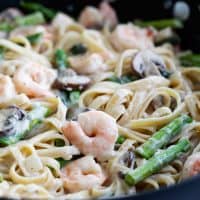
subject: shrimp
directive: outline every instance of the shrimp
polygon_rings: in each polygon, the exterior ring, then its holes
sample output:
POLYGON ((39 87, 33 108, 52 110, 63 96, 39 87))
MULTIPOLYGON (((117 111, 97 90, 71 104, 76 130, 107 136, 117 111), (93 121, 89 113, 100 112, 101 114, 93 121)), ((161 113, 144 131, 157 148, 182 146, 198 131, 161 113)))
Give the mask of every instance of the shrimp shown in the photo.
POLYGON ((110 41, 114 48, 118 51, 122 51, 128 49, 136 48, 137 49, 141 49, 152 48, 153 46, 153 44, 152 37, 150 37, 146 29, 142 29, 131 24, 127 24, 129 25, 118 25, 115 30, 111 33, 110 37, 110 41))
POLYGON ((193 176, 194 176, 200 173, 200 152, 196 152, 198 153, 195 153, 189 156, 186 161, 184 165, 183 170, 182 176, 183 178, 187 178, 193 176))
POLYGON ((73 121, 67 122, 66 123, 62 128, 64 134, 67 139, 78 148, 83 154, 88 155, 92 155, 98 159, 99 160, 104 160, 108 158, 113 155, 114 151, 113 152, 115 142, 118 135, 118 129, 117 125, 115 121, 112 117, 105 113, 101 111, 97 111, 93 110, 91 111, 85 112, 78 115, 78 122, 73 121))
POLYGON ((88 28, 98 28, 102 26, 103 24, 103 17, 99 11, 99 10, 94 7, 90 6, 87 6, 81 13, 79 19, 79 23, 88 28))
POLYGON ((15 73, 13 79, 15 85, 18 92, 23 93, 30 97, 39 97, 50 96, 54 96, 49 90, 51 85, 54 81, 55 80, 57 75, 55 70, 49 68, 33 62, 28 62, 18 68, 15 73))
POLYGON ((69 60, 71 67, 77 72, 81 74, 85 74, 87 75, 104 71, 108 69, 108 67, 104 62, 104 60, 102 56, 96 53, 92 53, 92 54, 83 55, 70 57, 69 60))
POLYGON ((106 178, 106 176, 98 163, 96 163, 92 156, 86 156, 84 157, 74 161, 69 164, 62 170, 62 174, 61 176, 63 180, 64 186, 65 189, 70 192, 78 192, 82 190, 87 190, 99 186, 103 184, 106 178))
POLYGON ((100 5, 99 9, 104 19, 105 23, 107 23, 112 27, 116 26, 118 22, 117 16, 115 11, 114 10, 107 2, 103 1, 100 5))
POLYGON ((0 104, 5 102, 14 97, 16 94, 15 86, 14 85, 11 78, 10 77, 6 75, 0 74, 0 104))
POLYGON ((96 8, 91 6, 87 6, 81 13, 79 19, 79 23, 88 28, 103 28, 101 27, 105 24, 107 24, 111 27, 113 27, 117 24, 118 20, 115 12, 112 8, 107 2, 103 2, 102 4, 101 2, 99 9, 96 8))
POLYGON ((74 23, 74 20, 70 17, 67 15, 63 13, 61 13, 59 12, 55 17, 52 22, 52 25, 54 28, 63 27, 67 28, 68 26, 74 23))

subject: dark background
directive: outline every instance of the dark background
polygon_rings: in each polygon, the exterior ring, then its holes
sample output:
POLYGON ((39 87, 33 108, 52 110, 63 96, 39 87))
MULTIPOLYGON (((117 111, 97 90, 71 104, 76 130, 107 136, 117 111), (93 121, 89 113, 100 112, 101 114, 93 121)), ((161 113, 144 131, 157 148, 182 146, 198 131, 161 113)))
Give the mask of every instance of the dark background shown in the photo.
MULTIPOLYGON (((120 21, 123 22, 131 21, 135 19, 143 19, 147 20, 154 19, 173 18, 173 7, 177 0, 115 0, 112 5, 116 10, 118 14, 120 21)), ((184 29, 178 31, 178 32, 182 39, 182 48, 187 49, 191 49, 196 52, 200 52, 200 0, 182 0, 189 5, 190 9, 190 18, 184 22, 184 29)), ((52 8, 64 11, 76 18, 85 5, 98 5, 101 0, 37 0, 34 2, 41 2, 45 5, 52 8)), ((19 3, 19 0, 0 0, 0 8, 3 9, 9 6, 14 6, 19 3)))

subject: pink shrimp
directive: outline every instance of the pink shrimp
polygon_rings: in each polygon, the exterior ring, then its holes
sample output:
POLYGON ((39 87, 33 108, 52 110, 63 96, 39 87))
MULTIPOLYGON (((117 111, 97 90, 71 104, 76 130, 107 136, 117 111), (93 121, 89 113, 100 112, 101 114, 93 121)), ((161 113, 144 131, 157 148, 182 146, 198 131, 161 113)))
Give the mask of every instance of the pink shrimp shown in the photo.
POLYGON ((122 51, 126 49, 134 49, 132 48, 141 49, 152 48, 153 46, 152 35, 151 37, 146 29, 142 29, 131 24, 127 24, 129 25, 118 25, 114 31, 112 33, 110 37, 110 41, 114 48, 118 51, 122 51))
POLYGON ((196 175, 200 173, 200 152, 196 152, 198 153, 195 153, 188 157, 184 165, 183 170, 183 178, 191 177, 192 176, 196 175))
POLYGON ((88 155, 92 155, 98 159, 99 160, 103 160, 108 158, 113 155, 114 146, 116 139, 118 135, 118 129, 117 125, 115 121, 112 117, 105 113, 101 111, 90 111, 79 114, 78 118, 78 122, 72 121, 66 123, 62 128, 63 131, 66 138, 80 150, 83 154, 88 155))
POLYGON ((106 177, 101 167, 98 163, 96 163, 92 156, 86 156, 84 157, 79 159, 72 162, 65 167, 62 171, 62 177, 65 189, 70 192, 78 192, 78 191, 91 189, 95 187, 99 186, 103 184, 106 178, 106 177))
POLYGON ((101 28, 104 24, 108 24, 110 27, 114 27, 117 23, 118 22, 117 17, 115 12, 110 5, 106 2, 102 2, 100 5, 99 9, 96 8, 91 6, 87 6, 81 13, 79 18, 79 22, 84 26, 88 28, 101 28))
POLYGON ((72 68, 77 72, 81 74, 91 74, 100 72, 105 71, 108 67, 104 62, 104 60, 102 56, 96 53, 92 53, 92 54, 83 55, 79 56, 74 56, 69 58, 69 61, 72 68))
POLYGON ((116 13, 112 7, 106 2, 102 2, 100 5, 99 9, 101 14, 102 14, 103 18, 105 22, 106 23, 107 23, 112 27, 116 26, 118 22, 117 16, 116 13))
POLYGON ((30 62, 29 62, 20 67, 17 70, 13 78, 17 91, 21 93, 25 93, 28 97, 33 97, 54 96, 52 92, 49 91, 51 85, 54 81, 56 77, 56 73, 54 70, 36 63, 30 62))
POLYGON ((102 26, 103 22, 103 17, 97 8, 91 6, 87 6, 81 13, 79 19, 79 23, 88 28, 97 28, 102 26))
POLYGON ((10 77, 6 75, 0 74, 0 103, 6 102, 9 99, 15 96, 16 94, 15 86, 14 85, 11 78, 10 77))

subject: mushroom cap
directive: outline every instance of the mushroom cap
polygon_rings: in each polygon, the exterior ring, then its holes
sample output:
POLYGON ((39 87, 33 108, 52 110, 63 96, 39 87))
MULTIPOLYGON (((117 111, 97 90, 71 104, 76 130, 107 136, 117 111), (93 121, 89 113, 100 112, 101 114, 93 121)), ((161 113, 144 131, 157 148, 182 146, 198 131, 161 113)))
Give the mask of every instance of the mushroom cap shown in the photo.
POLYGON ((11 136, 17 133, 23 132, 28 129, 29 125, 29 119, 27 113, 22 109, 16 106, 10 106, 10 107, 3 109, 0 110, 0 137, 11 136))
POLYGON ((59 71, 58 78, 57 78, 53 85, 53 88, 63 90, 71 91, 75 89, 76 90, 82 90, 84 89, 90 84, 91 80, 87 76, 79 75, 74 71, 71 69, 63 69, 59 71))
POLYGON ((167 74, 168 73, 167 68, 162 57, 153 52, 149 50, 142 50, 135 56, 132 62, 132 67, 134 71, 142 77, 146 77, 150 75, 161 75, 165 77, 165 73, 167 74))

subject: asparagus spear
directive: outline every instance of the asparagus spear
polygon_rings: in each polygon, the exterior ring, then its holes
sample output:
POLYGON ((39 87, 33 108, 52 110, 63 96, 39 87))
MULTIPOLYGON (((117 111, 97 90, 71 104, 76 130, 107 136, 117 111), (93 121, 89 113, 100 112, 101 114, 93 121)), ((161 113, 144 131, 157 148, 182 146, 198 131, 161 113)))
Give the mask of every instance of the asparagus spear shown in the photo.
POLYGON ((200 66, 200 54, 197 54, 189 53, 185 55, 181 55, 179 58, 181 62, 182 65, 187 67, 188 66, 200 66))
POLYGON ((170 123, 158 131, 159 132, 154 133, 152 137, 151 137, 143 144, 136 149, 136 152, 142 156, 147 159, 151 157, 156 151, 157 150, 168 144, 169 141, 174 137, 179 134, 181 130, 184 125, 191 122, 192 120, 189 116, 185 115, 181 115, 181 116, 175 119, 170 123))
POLYGON ((13 144, 24 138, 28 132, 32 130, 35 126, 42 122, 43 118, 49 115, 50 111, 48 108, 40 106, 35 107, 33 110, 28 113, 27 113, 23 110, 15 106, 12 106, 6 109, 2 109, 0 112, 1 120, 0 141, 0 145, 4 145, 2 146, 13 144))
POLYGON ((142 181, 146 178, 157 172, 163 167, 174 160, 178 157, 179 157, 181 153, 187 152, 190 148, 191 146, 190 142, 186 139, 181 139, 177 144, 173 145, 172 145, 168 148, 164 150, 161 150, 158 152, 143 165, 139 167, 134 170, 130 170, 125 176, 125 182, 129 185, 131 186, 136 184, 141 181, 142 181))
POLYGON ((135 24, 139 26, 144 27, 152 26, 158 29, 163 29, 168 27, 175 28, 183 28, 183 24, 180 20, 176 19, 164 19, 160 20, 148 21, 135 20, 134 23, 135 24))
POLYGON ((65 68, 68 67, 67 56, 65 52, 63 52, 65 51, 61 49, 57 49, 55 53, 55 62, 57 67, 61 69, 61 68, 65 68))
POLYGON ((36 34, 28 35, 27 38, 30 42, 32 45, 33 43, 33 45, 38 43, 42 37, 42 33, 34 33, 36 34))
POLYGON ((35 11, 40 11, 46 18, 51 20, 52 19, 53 19, 56 14, 56 12, 55 11, 44 6, 38 3, 33 2, 29 2, 21 1, 20 3, 21 7, 27 10, 37 12, 35 11))
POLYGON ((41 24, 45 23, 45 19, 42 13, 40 12, 35 12, 35 13, 21 17, 17 17, 15 21, 16 25, 19 26, 27 26, 41 24))

